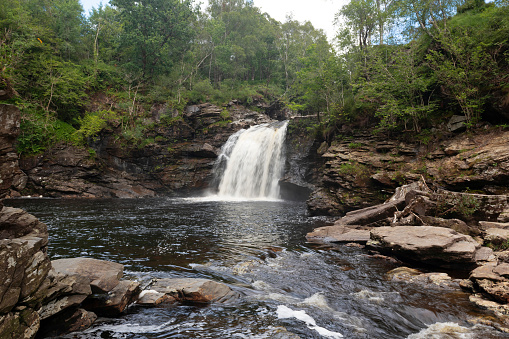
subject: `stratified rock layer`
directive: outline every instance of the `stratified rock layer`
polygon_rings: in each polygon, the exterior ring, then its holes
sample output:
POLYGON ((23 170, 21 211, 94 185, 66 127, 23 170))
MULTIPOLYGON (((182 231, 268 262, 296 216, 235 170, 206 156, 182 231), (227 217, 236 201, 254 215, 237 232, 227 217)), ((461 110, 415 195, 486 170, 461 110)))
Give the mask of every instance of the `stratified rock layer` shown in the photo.
POLYGON ((49 258, 46 254, 48 238, 46 226, 35 218, 22 210, 3 206, 0 212, 0 269, 2 273, 0 277, 0 338, 33 338, 40 327, 40 317, 37 311, 43 302, 45 293, 45 286, 44 282, 51 267, 49 258))
POLYGON ((190 105, 181 115, 164 106, 153 105, 152 124, 145 132, 146 144, 142 145, 119 140, 118 135, 123 133, 121 123, 113 121, 93 139, 89 140, 90 149, 80 148, 66 144, 60 144, 53 146, 42 154, 35 156, 23 156, 20 161, 20 166, 29 178, 25 194, 40 194, 51 197, 82 197, 121 198, 152 197, 196 190, 207 188, 211 177, 211 171, 219 149, 232 134, 243 128, 271 121, 268 115, 248 110, 233 103, 228 107, 218 107, 212 104, 190 105), (222 115, 225 109, 230 117, 227 121, 222 115))
POLYGON ((76 274, 85 277, 89 279, 93 294, 94 293, 105 293, 110 291, 118 285, 121 277, 123 276, 123 265, 118 263, 90 258, 69 258, 67 259, 60 259, 52 261, 52 266, 57 272, 65 274, 76 274))
MULTIPOLYGON (((331 215, 341 215, 348 211, 367 207, 383 203, 397 186, 418 180, 422 175, 426 177, 427 181, 451 191, 461 191, 473 189, 500 196, 509 194, 509 131, 492 129, 467 135, 444 134, 444 140, 425 144, 388 140, 365 133, 356 133, 347 138, 338 138, 331 143, 321 157, 324 163, 320 178, 316 183, 317 187, 308 201, 310 213, 314 215, 326 214, 331 215)), ((509 221, 509 207, 497 214, 495 221, 505 222, 509 221)), ((486 216, 494 215, 492 210, 486 210, 486 216)))
POLYGON ((397 226, 393 227, 382 227, 376 228, 371 231, 371 239, 368 243, 369 246, 378 250, 383 253, 388 253, 404 260, 408 260, 436 266, 449 267, 466 268, 475 266, 479 258, 477 255, 481 247, 472 237, 458 233, 453 230, 447 228, 428 226, 397 226))
POLYGON ((18 157, 13 145, 20 132, 20 112, 18 108, 12 105, 0 104, 0 199, 13 194, 13 190, 20 190, 24 188, 27 181, 27 178, 19 168, 18 157))

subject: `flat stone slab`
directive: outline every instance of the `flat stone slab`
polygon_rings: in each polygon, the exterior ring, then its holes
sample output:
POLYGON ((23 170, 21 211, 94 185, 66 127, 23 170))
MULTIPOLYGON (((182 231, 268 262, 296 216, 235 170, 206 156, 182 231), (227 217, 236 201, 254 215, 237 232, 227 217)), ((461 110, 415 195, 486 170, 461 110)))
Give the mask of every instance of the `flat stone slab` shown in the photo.
POLYGON ((137 303, 146 306, 157 305, 162 303, 181 302, 208 303, 213 302, 225 302, 232 301, 240 297, 239 293, 232 290, 225 284, 206 279, 180 278, 172 279, 158 279, 151 285, 149 289, 142 292, 137 303))
POLYGON ((105 293, 110 291, 119 284, 120 279, 123 275, 123 265, 118 263, 96 259, 79 257, 80 258, 59 259, 51 262, 55 271, 67 274, 78 274, 89 278, 91 282, 92 293, 105 293))
POLYGON ((486 230, 494 228, 505 229, 509 229, 509 223, 496 222, 484 221, 479 221, 479 225, 481 229, 486 230))
POLYGON ((335 225, 333 226, 327 226, 318 228, 314 230, 306 235, 306 239, 311 242, 317 242, 332 243, 336 242, 359 243, 366 243, 370 238, 370 229, 372 228, 362 226, 344 225, 335 225))
POLYGON ((371 231, 371 240, 366 244, 382 252, 389 253, 397 256, 404 261, 405 259, 444 267, 449 267, 452 265, 476 265, 476 252, 480 249, 480 245, 471 237, 447 228, 428 226, 396 226, 394 227, 382 227, 376 228, 371 231))
POLYGON ((497 228, 490 228, 486 230, 486 235, 484 238, 485 243, 490 243, 496 245, 500 245, 507 242, 509 239, 509 229, 497 228))
POLYGON ((416 284, 424 286, 428 288, 452 289, 456 290, 460 290, 460 280, 452 279, 448 274, 444 273, 430 272, 432 273, 424 273, 418 270, 412 268, 404 267, 399 267, 392 270, 387 273, 388 280, 397 281, 404 281, 408 283, 416 284))

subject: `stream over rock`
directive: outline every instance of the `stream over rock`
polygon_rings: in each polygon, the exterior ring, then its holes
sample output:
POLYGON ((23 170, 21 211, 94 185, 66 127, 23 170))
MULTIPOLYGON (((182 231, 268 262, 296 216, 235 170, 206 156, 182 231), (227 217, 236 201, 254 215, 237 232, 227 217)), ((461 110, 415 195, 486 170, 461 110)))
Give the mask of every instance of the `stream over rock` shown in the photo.
POLYGON ((223 147, 215 167, 215 173, 220 179, 218 189, 218 196, 224 198, 268 198, 275 199, 279 198, 279 180, 282 175, 284 164, 284 146, 287 122, 265 125, 254 126, 247 130, 241 130, 230 137, 223 147))

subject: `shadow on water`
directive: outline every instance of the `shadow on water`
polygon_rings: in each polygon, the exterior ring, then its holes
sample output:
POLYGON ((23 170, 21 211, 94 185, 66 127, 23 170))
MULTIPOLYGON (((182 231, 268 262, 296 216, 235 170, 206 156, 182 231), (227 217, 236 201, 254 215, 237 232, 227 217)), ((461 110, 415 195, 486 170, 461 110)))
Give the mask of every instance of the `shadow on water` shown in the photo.
POLYGON ((24 208, 47 224, 50 232, 49 253, 52 259, 82 256, 115 261, 125 264, 126 278, 139 280, 145 286, 152 278, 173 277, 203 277, 223 281, 244 295, 236 304, 205 306, 176 305, 149 309, 133 306, 119 319, 103 319, 84 333, 70 335, 79 338, 354 338, 504 338, 502 334, 481 325, 471 326, 468 321, 486 315, 469 304, 467 293, 447 292, 386 280, 385 273, 396 266, 387 261, 370 257, 361 249, 343 246, 332 246, 326 249, 321 246, 305 243, 305 234, 326 222, 324 218, 307 218, 305 203, 282 201, 220 201, 211 199, 69 200, 37 199, 7 200, 6 205, 24 208))

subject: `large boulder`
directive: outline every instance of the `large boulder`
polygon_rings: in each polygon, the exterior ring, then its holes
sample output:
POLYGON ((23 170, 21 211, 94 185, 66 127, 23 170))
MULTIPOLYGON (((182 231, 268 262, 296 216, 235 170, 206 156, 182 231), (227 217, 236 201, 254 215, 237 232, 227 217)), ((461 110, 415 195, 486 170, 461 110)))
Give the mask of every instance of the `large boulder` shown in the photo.
POLYGON ((151 285, 149 290, 143 291, 137 304, 146 305, 156 305, 161 303, 176 302, 208 303, 213 302, 228 302, 237 299, 240 295, 225 284, 206 279, 178 278, 172 279, 158 279, 151 285))
POLYGON ((31 215, 22 210, 3 206, 0 211, 0 269, 2 273, 0 277, 0 338, 33 338, 40 327, 40 318, 37 311, 40 307, 44 298, 38 291, 45 291, 44 283, 51 268, 49 258, 46 253, 48 240, 48 235, 46 226, 31 215))
POLYGON ((371 238, 367 245, 383 253, 387 253, 396 256, 402 260, 412 261, 434 266, 445 267, 455 267, 465 269, 476 266, 478 261, 486 259, 490 254, 485 251, 491 251, 486 248, 481 249, 481 246, 470 236, 458 233, 451 229, 439 227, 427 226, 397 226, 393 227, 382 227, 371 230, 371 238))
POLYGON ((111 317, 117 316, 123 312, 131 304, 136 301, 141 291, 140 284, 137 282, 127 280, 123 280, 114 288, 110 292, 102 294, 95 294, 89 297, 83 302, 82 307, 87 310, 91 311, 100 316, 111 317))
POLYGON ((76 307, 80 305, 92 292, 90 285, 90 279, 78 274, 69 274, 56 271, 52 269, 38 291, 34 294, 33 298, 27 298, 26 303, 32 303, 39 301, 43 304, 38 311, 41 320, 47 319, 69 308, 76 307))
POLYGON ((423 286, 427 288, 435 288, 451 290, 460 290, 460 279, 453 279, 446 273, 436 273, 438 272, 425 273, 415 269, 403 266, 394 269, 390 271, 386 274, 388 280, 395 281, 401 281, 409 283, 423 286))
POLYGON ((79 257, 80 258, 73 258, 53 260, 51 263, 55 271, 66 274, 77 274, 86 277, 90 279, 90 283, 93 293, 106 293, 110 291, 119 284, 120 279, 123 275, 123 265, 118 263, 96 259, 79 257))

